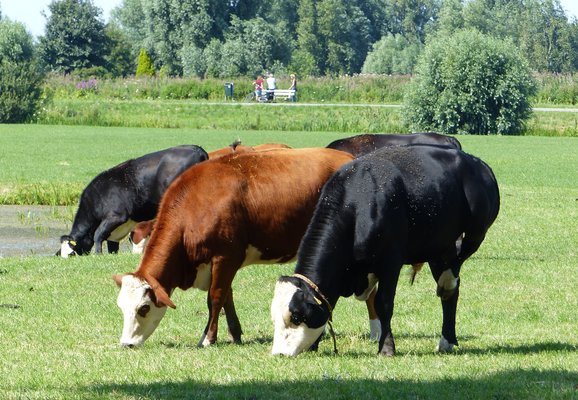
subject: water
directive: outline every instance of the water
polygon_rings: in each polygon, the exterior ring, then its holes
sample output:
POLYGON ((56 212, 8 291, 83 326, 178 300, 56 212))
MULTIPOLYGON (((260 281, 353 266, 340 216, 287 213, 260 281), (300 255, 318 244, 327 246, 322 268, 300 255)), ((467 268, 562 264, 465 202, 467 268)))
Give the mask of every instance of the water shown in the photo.
POLYGON ((75 210, 68 207, 34 206, 0 206, 0 257, 25 256, 39 256, 54 255, 60 246, 59 239, 61 235, 69 233, 73 216, 75 210))

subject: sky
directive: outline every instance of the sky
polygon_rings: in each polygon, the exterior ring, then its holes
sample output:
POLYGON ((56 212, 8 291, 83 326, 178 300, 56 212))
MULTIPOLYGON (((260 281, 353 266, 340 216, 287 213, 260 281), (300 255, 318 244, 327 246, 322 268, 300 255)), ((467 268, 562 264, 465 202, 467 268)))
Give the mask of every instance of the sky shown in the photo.
MULTIPOLYGON (((44 35, 44 26, 46 21, 40 12, 44 11, 48 12, 48 6, 52 0, 0 0, 0 7, 3 16, 24 23, 30 33, 36 37, 44 35)), ((102 16, 105 22, 109 20, 111 10, 116 7, 122 4, 122 0, 93 0, 93 4, 103 10, 102 16)), ((561 3, 569 18, 574 17, 578 18, 578 0, 560 0, 561 3)))

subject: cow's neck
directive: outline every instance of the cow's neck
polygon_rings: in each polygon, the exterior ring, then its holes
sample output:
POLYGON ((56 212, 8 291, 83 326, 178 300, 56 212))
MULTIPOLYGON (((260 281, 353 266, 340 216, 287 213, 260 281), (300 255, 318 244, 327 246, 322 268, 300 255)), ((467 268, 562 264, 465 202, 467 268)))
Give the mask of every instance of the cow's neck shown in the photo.
POLYGON ((320 247, 316 254, 308 257, 301 257, 300 256, 294 273, 303 275, 312 281, 329 301, 333 308, 341 294, 341 281, 344 277, 350 255, 346 254, 345 246, 339 246, 329 253, 320 247))

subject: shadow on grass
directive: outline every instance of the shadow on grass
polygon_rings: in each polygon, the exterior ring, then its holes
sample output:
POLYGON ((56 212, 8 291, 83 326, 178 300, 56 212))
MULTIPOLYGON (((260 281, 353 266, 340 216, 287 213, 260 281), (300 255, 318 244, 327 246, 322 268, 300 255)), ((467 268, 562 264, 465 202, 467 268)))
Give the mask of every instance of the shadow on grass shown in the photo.
MULTIPOLYGON (((388 380, 362 379, 349 379, 345 376, 323 377, 309 380, 267 381, 256 377, 252 380, 226 384, 213 384, 192 379, 183 381, 170 381, 170 377, 162 381, 143 384, 104 384, 83 388, 84 392, 94 398, 120 397, 127 396, 140 399, 280 399, 351 399, 357 400, 383 398, 410 399, 457 399, 462 398, 505 399, 556 399, 577 398, 578 373, 552 370, 517 369, 509 371, 469 378, 444 378, 434 381, 406 380, 392 379, 388 380)), ((287 368, 291 368, 292 363, 288 362, 287 368)))

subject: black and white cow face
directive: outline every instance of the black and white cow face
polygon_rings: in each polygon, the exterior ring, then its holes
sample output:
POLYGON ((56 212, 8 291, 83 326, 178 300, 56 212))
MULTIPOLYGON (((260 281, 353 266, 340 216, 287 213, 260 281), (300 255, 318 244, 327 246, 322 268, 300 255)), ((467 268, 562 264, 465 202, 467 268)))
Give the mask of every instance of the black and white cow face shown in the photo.
POLYGON ((132 275, 126 275, 122 277, 121 285, 121 289, 118 296, 117 303, 123 314, 124 320, 122 335, 120 341, 121 345, 127 347, 133 347, 142 345, 158 326, 166 312, 167 306, 158 306, 154 300, 154 293, 150 285, 145 281, 132 275))
POLYGON ((290 356, 295 356, 311 347, 317 340, 323 332, 329 318, 329 312, 320 299, 316 298, 311 291, 301 285, 301 281, 281 278, 276 285, 271 308, 272 318, 275 327, 272 352, 273 356, 278 354, 290 356))
POLYGON ((65 235, 60 237, 61 246, 60 250, 55 254, 63 258, 67 258, 71 256, 88 254, 94 243, 90 238, 85 237, 77 241, 69 235, 65 235))

